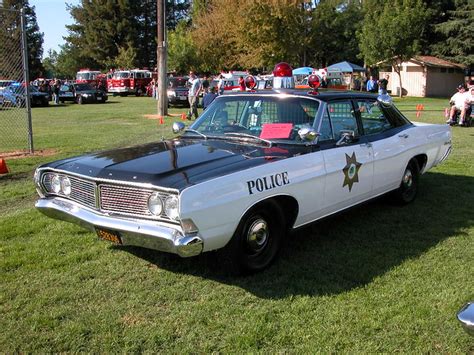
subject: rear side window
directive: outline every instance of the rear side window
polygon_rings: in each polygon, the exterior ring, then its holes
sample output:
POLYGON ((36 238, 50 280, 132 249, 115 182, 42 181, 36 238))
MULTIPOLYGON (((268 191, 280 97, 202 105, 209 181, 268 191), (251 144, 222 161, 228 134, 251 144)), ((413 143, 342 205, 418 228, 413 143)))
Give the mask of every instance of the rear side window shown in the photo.
POLYGON ((351 101, 337 101, 335 102, 329 102, 327 106, 328 114, 331 124, 333 132, 333 139, 338 140, 342 137, 342 132, 346 131, 350 131, 354 132, 354 136, 360 136, 357 124, 357 120, 355 116, 353 110, 351 101))

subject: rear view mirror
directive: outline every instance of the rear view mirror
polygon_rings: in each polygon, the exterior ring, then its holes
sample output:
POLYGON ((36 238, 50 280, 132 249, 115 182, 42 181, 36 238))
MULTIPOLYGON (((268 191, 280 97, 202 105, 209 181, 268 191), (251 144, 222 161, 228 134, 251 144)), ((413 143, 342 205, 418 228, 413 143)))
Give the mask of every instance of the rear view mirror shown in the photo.
POLYGON ((181 122, 174 122, 172 126, 172 130, 174 134, 176 134, 184 130, 185 128, 185 124, 181 122))

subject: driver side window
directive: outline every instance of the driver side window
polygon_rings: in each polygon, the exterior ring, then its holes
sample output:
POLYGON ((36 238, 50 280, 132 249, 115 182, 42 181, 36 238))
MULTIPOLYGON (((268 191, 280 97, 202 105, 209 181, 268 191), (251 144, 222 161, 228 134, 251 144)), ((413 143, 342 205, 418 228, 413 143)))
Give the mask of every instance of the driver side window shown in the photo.
POLYGON ((359 136, 359 133, 357 124, 357 120, 354 114, 351 102, 349 101, 336 101, 334 102, 329 102, 327 106, 327 115, 329 116, 333 131, 333 139, 338 140, 340 139, 342 135, 341 132, 346 131, 353 131, 355 137, 359 136))

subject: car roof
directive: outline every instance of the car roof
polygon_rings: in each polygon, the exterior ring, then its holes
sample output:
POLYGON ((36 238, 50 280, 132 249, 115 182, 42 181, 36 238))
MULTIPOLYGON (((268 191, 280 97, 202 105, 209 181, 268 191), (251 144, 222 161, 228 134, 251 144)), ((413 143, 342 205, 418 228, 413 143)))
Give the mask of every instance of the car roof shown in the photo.
POLYGON ((260 96, 289 95, 312 98, 318 99, 322 101, 328 101, 336 99, 352 99, 356 98, 367 99, 377 99, 377 95, 372 93, 360 92, 352 91, 330 90, 323 90, 317 91, 317 94, 313 94, 311 89, 302 90, 302 89, 273 89, 269 90, 243 91, 237 91, 225 92, 223 96, 235 96, 239 95, 260 96))

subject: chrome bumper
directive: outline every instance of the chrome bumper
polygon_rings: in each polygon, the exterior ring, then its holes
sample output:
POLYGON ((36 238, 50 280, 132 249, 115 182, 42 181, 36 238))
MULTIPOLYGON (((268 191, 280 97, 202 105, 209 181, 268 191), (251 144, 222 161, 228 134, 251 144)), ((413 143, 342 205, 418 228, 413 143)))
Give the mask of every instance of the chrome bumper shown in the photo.
POLYGON ((35 206, 39 211, 48 216, 57 219, 77 224, 92 231, 99 229, 105 229, 114 231, 119 233, 123 245, 129 245, 136 246, 177 254, 183 257, 188 257, 197 255, 201 253, 203 249, 203 241, 198 235, 187 235, 183 233, 180 227, 167 226, 153 221, 144 220, 119 218, 101 214, 85 208, 77 203, 57 197, 52 198, 42 198, 37 201, 35 206))

